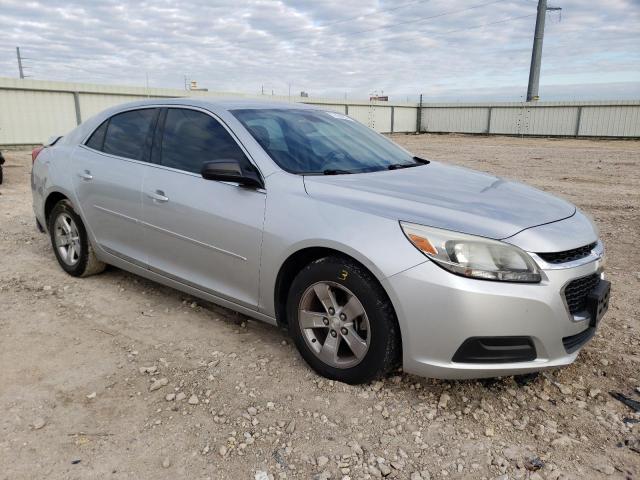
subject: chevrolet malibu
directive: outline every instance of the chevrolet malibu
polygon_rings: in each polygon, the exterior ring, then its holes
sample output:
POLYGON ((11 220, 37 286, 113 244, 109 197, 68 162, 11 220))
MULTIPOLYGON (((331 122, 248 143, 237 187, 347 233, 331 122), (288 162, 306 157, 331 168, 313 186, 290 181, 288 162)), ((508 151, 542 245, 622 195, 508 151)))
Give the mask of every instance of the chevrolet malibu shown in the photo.
POLYGON ((349 383, 367 382, 400 365, 407 372, 427 377, 458 379, 522 374, 570 364, 595 331, 608 306, 610 285, 603 275, 603 245, 592 222, 572 204, 528 186, 483 173, 419 158, 345 115, 299 104, 178 99, 136 102, 107 110, 32 152, 33 208, 39 229, 48 232, 57 261, 68 274, 81 277, 101 272, 109 264, 288 330, 303 358, 319 375, 349 383))

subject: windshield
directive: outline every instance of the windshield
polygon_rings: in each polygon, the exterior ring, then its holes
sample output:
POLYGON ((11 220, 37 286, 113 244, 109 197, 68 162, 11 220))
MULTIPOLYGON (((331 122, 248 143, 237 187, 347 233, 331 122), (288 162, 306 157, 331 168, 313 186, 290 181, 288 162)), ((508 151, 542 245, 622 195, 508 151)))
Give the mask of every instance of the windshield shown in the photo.
POLYGON ((231 111, 263 148, 280 167, 289 172, 299 174, 335 174, 358 173, 416 166, 424 164, 386 138, 347 116, 337 113, 314 110, 294 109, 243 109, 231 111))

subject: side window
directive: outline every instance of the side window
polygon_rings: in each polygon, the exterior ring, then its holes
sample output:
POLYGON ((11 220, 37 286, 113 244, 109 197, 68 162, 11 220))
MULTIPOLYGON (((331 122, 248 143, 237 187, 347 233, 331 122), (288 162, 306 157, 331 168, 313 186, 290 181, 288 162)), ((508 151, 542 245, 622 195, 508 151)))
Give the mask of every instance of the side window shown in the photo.
POLYGON ((97 128, 86 143, 86 147, 87 146, 93 149, 101 151, 103 148, 104 140, 109 121, 110 120, 106 120, 97 128))
POLYGON ((109 120, 102 151, 111 154, 131 159, 139 160, 143 159, 147 138, 156 113, 156 109, 143 109, 125 112, 115 115, 109 120))
POLYGON ((248 161, 245 155, 236 142, 220 123, 210 116, 195 110, 170 108, 167 112, 164 129, 161 152, 161 164, 170 167, 194 173, 200 173, 203 162, 219 159, 235 159, 243 163, 248 161))

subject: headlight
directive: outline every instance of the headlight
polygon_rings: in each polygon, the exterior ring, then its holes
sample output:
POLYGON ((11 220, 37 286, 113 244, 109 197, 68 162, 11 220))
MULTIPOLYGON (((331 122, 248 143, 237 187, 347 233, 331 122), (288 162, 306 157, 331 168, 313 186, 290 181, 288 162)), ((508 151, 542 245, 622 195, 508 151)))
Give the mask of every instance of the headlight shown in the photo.
POLYGON ((541 278, 537 265, 526 252, 515 246, 506 243, 477 236, 463 234, 454 232, 410 223, 400 222, 401 227, 410 242, 420 251, 440 266, 456 274, 468 277, 490 280, 514 282, 527 282, 531 283, 540 282, 541 278))

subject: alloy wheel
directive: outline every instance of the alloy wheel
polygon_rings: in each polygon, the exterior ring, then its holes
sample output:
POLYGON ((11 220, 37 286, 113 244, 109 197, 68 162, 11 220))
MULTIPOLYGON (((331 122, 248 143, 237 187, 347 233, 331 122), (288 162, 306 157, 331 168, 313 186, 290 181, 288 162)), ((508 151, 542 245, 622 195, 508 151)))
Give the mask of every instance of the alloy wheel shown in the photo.
POLYGON ((79 261, 81 253, 81 245, 80 238, 77 226, 72 217, 66 213, 60 213, 56 219, 54 226, 54 236, 55 246, 63 262, 69 266, 73 266, 79 261))
POLYGON ((371 339, 371 333, 369 320, 361 302, 351 291, 342 285, 332 282, 318 282, 308 287, 302 295, 298 310, 298 323, 306 343, 314 354, 326 364, 336 368, 350 368, 360 363, 364 358, 369 348, 371 339))

